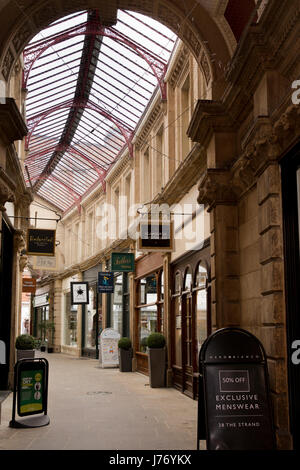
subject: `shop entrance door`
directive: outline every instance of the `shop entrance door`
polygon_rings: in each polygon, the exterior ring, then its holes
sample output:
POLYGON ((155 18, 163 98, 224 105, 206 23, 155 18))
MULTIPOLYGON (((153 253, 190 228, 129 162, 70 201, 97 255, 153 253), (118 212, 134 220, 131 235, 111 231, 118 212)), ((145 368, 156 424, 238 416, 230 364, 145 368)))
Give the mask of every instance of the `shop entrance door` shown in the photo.
POLYGON ((191 294, 185 294, 182 299, 182 392, 192 397, 194 396, 193 385, 193 372, 194 354, 195 346, 194 348, 193 319, 192 297, 191 294))

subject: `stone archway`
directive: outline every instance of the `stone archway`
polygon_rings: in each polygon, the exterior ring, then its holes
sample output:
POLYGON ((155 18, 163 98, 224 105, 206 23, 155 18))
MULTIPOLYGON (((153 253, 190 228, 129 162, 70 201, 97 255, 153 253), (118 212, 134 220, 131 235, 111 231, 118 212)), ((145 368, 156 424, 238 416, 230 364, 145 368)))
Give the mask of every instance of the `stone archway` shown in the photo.
POLYGON ((220 4, 224 4, 224 0, 216 0, 208 2, 204 0, 192 0, 184 2, 180 0, 109 0, 61 0, 7 0, 1 11, 0 30, 0 69, 2 78, 7 82, 9 81, 14 65, 26 45, 38 32, 52 22, 73 12, 89 8, 98 8, 104 25, 111 25, 116 23, 117 9, 128 9, 152 17, 168 27, 186 44, 196 59, 204 74, 207 84, 211 90, 211 99, 218 99, 222 96, 225 86, 224 70, 232 54, 232 49, 229 45, 233 38, 229 31, 226 38, 226 31, 218 26, 215 13, 220 4))

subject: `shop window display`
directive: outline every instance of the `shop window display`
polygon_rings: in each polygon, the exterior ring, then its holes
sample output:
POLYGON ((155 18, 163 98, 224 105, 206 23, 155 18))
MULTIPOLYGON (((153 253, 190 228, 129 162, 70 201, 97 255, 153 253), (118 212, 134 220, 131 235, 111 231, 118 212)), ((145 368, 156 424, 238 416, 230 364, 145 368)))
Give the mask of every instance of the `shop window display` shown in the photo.
POLYGON ((65 294, 65 312, 64 335, 64 344, 67 346, 77 346, 77 305, 71 305, 71 292, 65 294))
POLYGON ((145 353, 146 351, 146 343, 149 335, 154 332, 163 332, 163 272, 155 273, 140 279, 138 291, 139 305, 139 351, 145 353))

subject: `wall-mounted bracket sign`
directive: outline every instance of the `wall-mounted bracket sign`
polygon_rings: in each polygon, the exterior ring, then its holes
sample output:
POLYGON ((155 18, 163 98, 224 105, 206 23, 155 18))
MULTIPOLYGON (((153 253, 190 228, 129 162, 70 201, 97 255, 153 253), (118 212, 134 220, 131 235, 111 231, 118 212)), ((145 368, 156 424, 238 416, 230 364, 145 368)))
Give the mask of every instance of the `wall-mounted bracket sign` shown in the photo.
POLYGON ((237 328, 223 328, 213 333, 202 345, 199 355, 199 367, 200 371, 198 405, 198 420, 197 447, 199 451, 199 440, 206 437, 207 450, 275 450, 276 446, 270 395, 266 357, 263 347, 257 338, 247 331, 237 328))
POLYGON ((89 293, 88 282, 72 282, 70 283, 71 291, 71 305, 77 305, 88 304, 89 302, 89 293))
POLYGON ((103 330, 100 336, 100 361, 102 365, 102 368, 109 367, 116 367, 119 365, 118 344, 121 335, 115 330, 111 328, 108 328, 103 330))
POLYGON ((23 278, 22 281, 22 292, 29 293, 35 293, 36 289, 36 279, 32 278, 23 278))
POLYGON ((159 221, 157 222, 148 220, 140 222, 140 235, 138 241, 138 251, 145 251, 149 252, 154 251, 165 251, 163 252, 173 251, 174 248, 173 245, 174 236, 173 221, 159 221))
POLYGON ((114 291, 114 273, 112 272, 99 272, 98 275, 98 293, 113 293, 114 291))
POLYGON ((134 272, 135 268, 135 264, 134 253, 119 253, 115 252, 111 254, 111 271, 118 272, 134 272))
POLYGON ((48 362, 45 358, 39 358, 35 359, 23 359, 17 362, 14 369, 14 383, 13 402, 12 419, 9 424, 10 427, 17 428, 28 428, 45 426, 49 424, 50 420, 47 414, 48 390, 48 371, 49 367, 48 362), (16 412, 23 419, 16 420, 16 412))
POLYGON ((55 256, 55 240, 56 232, 55 230, 37 229, 27 229, 27 254, 32 255, 55 256))

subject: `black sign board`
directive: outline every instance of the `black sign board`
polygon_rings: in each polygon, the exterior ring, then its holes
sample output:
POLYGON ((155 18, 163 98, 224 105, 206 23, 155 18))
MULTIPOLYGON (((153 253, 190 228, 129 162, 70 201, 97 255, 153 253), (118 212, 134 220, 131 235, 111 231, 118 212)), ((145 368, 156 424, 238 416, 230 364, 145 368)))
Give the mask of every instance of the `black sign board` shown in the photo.
POLYGON ((114 272, 99 272, 98 275, 98 293, 113 293, 114 291, 114 272))
POLYGON ((89 302, 89 287, 88 282, 79 281, 77 282, 72 282, 70 283, 71 295, 71 305, 81 305, 88 304, 89 302))
POLYGON ((27 234, 27 254, 31 255, 50 256, 55 256, 55 236, 56 232, 55 230, 37 229, 28 229, 27 234))
POLYGON ((48 387, 48 361, 44 358, 32 359, 25 359, 18 361, 15 366, 14 377, 14 387, 13 404, 12 419, 9 425, 14 428, 27 427, 38 427, 47 425, 50 421, 47 415, 48 387), (16 411, 17 407, 17 414, 21 417, 27 417, 22 420, 15 420, 16 411), (28 418, 33 415, 39 415, 39 416, 28 418))
POLYGON ((275 450, 275 436, 271 408, 267 366, 265 352, 257 338, 247 331, 237 328, 224 328, 213 333, 203 344, 199 355, 199 365, 201 376, 199 387, 198 420, 198 450, 200 434, 203 438, 203 429, 206 436, 207 450, 275 450))
POLYGON ((141 251, 145 250, 148 251, 173 251, 173 223, 168 221, 164 222, 154 222, 140 222, 140 236, 138 242, 138 249, 141 251))

